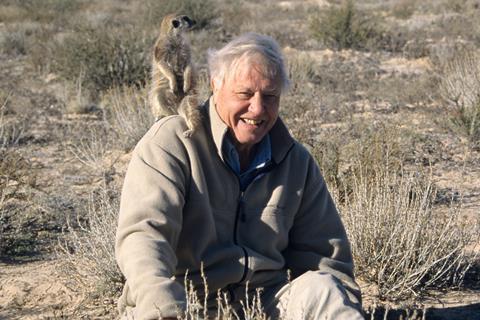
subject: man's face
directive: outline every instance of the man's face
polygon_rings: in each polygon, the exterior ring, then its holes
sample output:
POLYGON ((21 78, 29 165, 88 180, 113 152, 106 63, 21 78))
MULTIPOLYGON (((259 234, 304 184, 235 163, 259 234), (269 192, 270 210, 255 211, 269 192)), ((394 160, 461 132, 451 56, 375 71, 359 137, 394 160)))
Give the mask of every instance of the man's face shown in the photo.
POLYGON ((217 111, 220 117, 229 128, 229 132, 235 140, 236 147, 239 152, 248 151, 266 135, 275 123, 278 117, 281 89, 280 81, 277 79, 269 79, 264 76, 255 68, 255 64, 249 64, 246 62, 240 62, 235 76, 226 77, 225 82, 219 87, 212 81, 212 87, 217 111))

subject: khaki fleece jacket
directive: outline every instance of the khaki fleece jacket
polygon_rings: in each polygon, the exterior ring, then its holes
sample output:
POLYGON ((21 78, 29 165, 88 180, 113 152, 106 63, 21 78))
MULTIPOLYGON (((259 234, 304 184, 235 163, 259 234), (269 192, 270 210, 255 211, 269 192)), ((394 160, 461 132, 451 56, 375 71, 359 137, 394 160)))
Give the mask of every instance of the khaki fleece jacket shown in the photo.
POLYGON ((248 281, 250 288, 271 286, 286 282, 286 270, 291 269, 293 278, 309 270, 322 270, 332 274, 342 281, 350 291, 359 298, 359 291, 353 279, 353 266, 351 252, 345 231, 317 164, 307 150, 292 138, 280 118, 270 132, 274 168, 251 183, 242 194, 238 178, 224 161, 221 148, 227 129, 211 101, 203 105, 204 125, 190 138, 185 138, 183 132, 187 129, 181 116, 169 116, 156 122, 135 148, 126 175, 122 193, 116 243, 116 257, 121 270, 127 279, 119 305, 120 313, 127 307, 134 307, 135 319, 157 319, 159 314, 164 317, 174 316, 185 307, 184 276, 188 269, 188 278, 201 288, 200 266, 202 262, 210 293, 222 288, 243 285, 248 281))

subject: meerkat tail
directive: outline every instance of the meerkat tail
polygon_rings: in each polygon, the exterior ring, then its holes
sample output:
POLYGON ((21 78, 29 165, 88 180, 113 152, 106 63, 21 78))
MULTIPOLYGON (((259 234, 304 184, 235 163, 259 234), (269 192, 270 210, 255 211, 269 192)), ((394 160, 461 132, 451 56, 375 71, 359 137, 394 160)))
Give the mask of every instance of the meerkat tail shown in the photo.
POLYGON ((195 93, 191 95, 188 95, 183 98, 179 110, 179 114, 185 119, 188 129, 184 133, 184 137, 190 137, 199 126, 201 122, 202 118, 200 109, 198 105, 198 97, 195 93))

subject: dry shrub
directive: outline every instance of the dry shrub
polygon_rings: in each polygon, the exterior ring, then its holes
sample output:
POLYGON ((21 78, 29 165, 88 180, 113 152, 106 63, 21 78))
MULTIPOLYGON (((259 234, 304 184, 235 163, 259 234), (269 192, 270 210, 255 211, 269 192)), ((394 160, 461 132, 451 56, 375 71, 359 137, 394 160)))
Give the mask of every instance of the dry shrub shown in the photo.
POLYGON ((64 238, 61 242, 59 251, 60 259, 65 262, 64 271, 84 293, 98 293, 110 297, 116 296, 119 292, 124 280, 116 263, 114 253, 115 234, 119 207, 119 197, 116 191, 103 188, 91 194, 87 206, 76 215, 76 224, 68 223, 64 238))
POLYGON ((26 55, 27 51, 26 39, 27 35, 25 30, 17 28, 7 28, 6 33, 3 38, 1 42, 1 49, 3 54, 16 56, 17 55, 26 55))
POLYGON ((480 139, 480 55, 478 52, 469 50, 461 50, 455 54, 453 58, 445 63, 441 68, 440 94, 447 103, 452 116, 451 120, 453 124, 469 137, 473 141, 480 139))
POLYGON ((78 130, 78 132, 73 132, 68 135, 75 138, 66 143, 66 148, 71 155, 80 163, 85 166, 90 173, 96 176, 104 177, 111 172, 114 163, 110 163, 107 161, 111 144, 111 135, 108 134, 108 129, 101 125, 90 124, 86 126, 82 126, 78 128, 73 128, 70 130, 78 130))
POLYGON ((378 287, 378 298, 390 301, 396 301, 426 294, 428 289, 439 289, 457 287, 461 284, 466 271, 470 268, 472 260, 466 248, 475 241, 478 227, 464 223, 460 208, 451 207, 447 214, 440 212, 434 205, 436 191, 431 179, 421 168, 415 165, 415 158, 407 162, 406 158, 412 155, 416 143, 413 136, 393 124, 368 125, 354 122, 349 126, 332 129, 323 129, 317 137, 311 136, 311 151, 319 163, 326 181, 335 197, 351 242, 357 274, 362 279, 378 287))
POLYGON ((56 59, 52 59, 57 53, 57 49, 58 45, 56 45, 55 38, 56 32, 55 28, 49 25, 41 24, 39 28, 34 31, 33 36, 29 38, 27 49, 28 62, 32 65, 37 72, 43 72, 47 73, 51 71, 52 64, 55 64, 56 59))
POLYGON ((415 0, 400 0, 395 3, 392 8, 392 12, 393 16, 399 19, 403 19, 407 20, 408 19, 414 14, 416 5, 415 0))
POLYGON ((376 167, 373 175, 368 173, 367 168, 361 167, 353 178, 351 193, 347 194, 340 209, 352 246, 358 277, 377 285, 379 298, 393 301, 423 295, 427 289, 434 289, 457 287, 462 283, 465 273, 471 267, 471 257, 467 256, 466 247, 472 243, 478 231, 463 222, 458 208, 453 208, 445 215, 435 212, 432 206, 435 195, 434 187, 430 179, 424 179, 417 173, 399 172, 392 170, 386 165, 382 167, 376 167))
POLYGON ((16 145, 20 142, 26 137, 27 119, 21 116, 11 117, 7 117, 6 113, 7 109, 7 105, 8 97, 7 97, 4 102, 2 106, 0 106, 0 150, 9 147, 16 145))
POLYGON ((101 105, 105 114, 105 118, 111 129, 117 136, 116 142, 124 149, 128 151, 133 148, 140 139, 148 130, 154 122, 154 118, 149 105, 145 88, 139 89, 132 87, 116 87, 109 90, 102 96, 101 105))
POLYGON ((117 85, 132 85, 143 86, 146 82, 150 66, 149 52, 151 47, 151 40, 138 30, 115 27, 105 28, 98 28, 87 26, 80 26, 75 32, 67 36, 62 42, 58 43, 53 58, 52 69, 64 78, 73 82, 83 75, 82 86, 93 93, 102 91, 117 85))
POLYGON ((26 187, 31 187, 35 186, 36 180, 36 176, 31 164, 31 163, 18 152, 12 149, 0 149, 0 188, 2 192, 8 192, 5 194, 9 197, 18 197, 20 196, 19 192, 26 187))

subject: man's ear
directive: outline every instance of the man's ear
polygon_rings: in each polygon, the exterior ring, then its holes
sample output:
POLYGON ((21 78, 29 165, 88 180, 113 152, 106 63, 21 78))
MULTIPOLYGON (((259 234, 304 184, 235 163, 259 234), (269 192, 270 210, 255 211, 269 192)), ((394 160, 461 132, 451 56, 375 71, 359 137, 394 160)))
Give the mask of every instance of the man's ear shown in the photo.
POLYGON ((214 79, 212 78, 210 81, 210 88, 212 93, 215 93, 216 88, 217 90, 214 79))

